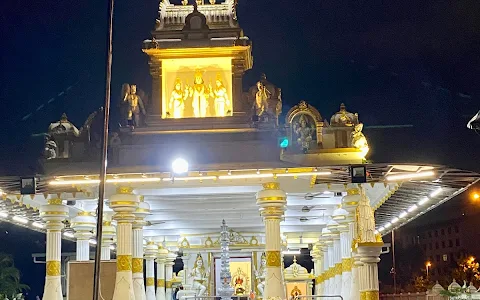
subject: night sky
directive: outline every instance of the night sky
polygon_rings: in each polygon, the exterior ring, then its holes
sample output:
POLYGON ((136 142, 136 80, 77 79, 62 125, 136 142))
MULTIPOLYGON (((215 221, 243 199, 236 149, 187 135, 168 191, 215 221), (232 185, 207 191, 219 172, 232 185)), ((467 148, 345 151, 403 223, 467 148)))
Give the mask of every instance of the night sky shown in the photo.
MULTIPOLYGON (((348 110, 359 113, 360 119, 366 126, 408 124, 414 127, 407 129, 364 129, 372 147, 371 158, 374 162, 431 162, 480 171, 480 137, 465 126, 480 106, 480 2, 468 0, 445 1, 437 0, 372 1, 360 0, 342 0, 308 1, 238 0, 238 18, 241 26, 253 42, 254 68, 244 76, 245 89, 254 84, 263 71, 270 81, 283 89, 284 111, 304 99, 318 108, 324 118, 329 119, 343 101, 348 110)), ((5 174, 32 172, 35 159, 41 152, 42 139, 30 135, 45 132, 50 122, 58 120, 64 111, 79 128, 90 113, 103 105, 107 14, 105 1, 92 0, 78 1, 45 0, 41 1, 1 0, 2 60, 0 138, 0 173, 5 174)), ((158 0, 133 1, 117 0, 114 19, 112 105, 115 110, 123 82, 135 83, 149 93, 151 86, 146 55, 141 52, 142 41, 149 38, 158 14, 158 0)), ((114 109, 112 127, 118 119, 118 114, 114 109)))

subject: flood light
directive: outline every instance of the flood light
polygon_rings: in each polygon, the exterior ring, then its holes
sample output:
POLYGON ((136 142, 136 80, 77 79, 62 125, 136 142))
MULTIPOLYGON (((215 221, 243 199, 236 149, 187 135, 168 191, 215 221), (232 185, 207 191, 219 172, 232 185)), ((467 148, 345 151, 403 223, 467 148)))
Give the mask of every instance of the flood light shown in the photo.
POLYGON ((172 164, 172 171, 177 174, 181 174, 189 172, 188 171, 189 166, 187 161, 186 160, 181 158, 178 158, 174 160, 172 164))

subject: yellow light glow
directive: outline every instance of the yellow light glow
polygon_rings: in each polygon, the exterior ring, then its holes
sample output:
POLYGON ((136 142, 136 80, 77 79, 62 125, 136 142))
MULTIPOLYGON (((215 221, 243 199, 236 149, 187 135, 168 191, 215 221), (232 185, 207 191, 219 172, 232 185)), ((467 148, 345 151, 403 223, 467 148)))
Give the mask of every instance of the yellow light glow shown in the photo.
POLYGON ((180 177, 168 178, 164 178, 161 180, 166 181, 184 181, 203 180, 214 180, 218 178, 215 176, 193 176, 191 177, 180 177))
POLYGON ((221 180, 223 180, 228 179, 226 180, 235 179, 241 179, 260 178, 269 178, 274 177, 274 174, 272 173, 268 173, 264 174, 248 174, 230 175, 221 176, 217 177, 221 180))
POLYGON ((416 179, 426 177, 431 177, 435 175, 436 174, 432 171, 424 171, 426 172, 410 173, 394 175, 387 176, 386 179, 388 181, 394 181, 405 180, 416 179))
POLYGON ((480 198, 480 194, 478 193, 473 193, 472 198, 475 200, 479 200, 480 198))
POLYGON ((426 264, 427 267, 431 267, 432 265, 430 261, 427 261, 426 264))
POLYGON ((327 171, 323 171, 325 172, 319 171, 321 172, 311 172, 293 173, 288 173, 276 174, 277 177, 286 177, 303 176, 326 176, 331 175, 331 172, 327 171))

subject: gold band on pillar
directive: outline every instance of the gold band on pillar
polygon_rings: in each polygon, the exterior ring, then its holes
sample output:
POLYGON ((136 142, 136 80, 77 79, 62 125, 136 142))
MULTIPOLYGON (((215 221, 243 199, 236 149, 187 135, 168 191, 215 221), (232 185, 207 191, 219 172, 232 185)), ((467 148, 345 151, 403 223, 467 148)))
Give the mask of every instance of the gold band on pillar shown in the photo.
POLYGON ((166 288, 172 288, 173 284, 173 282, 171 281, 166 281, 166 285, 165 283, 166 288))
POLYGON ((61 265, 60 261, 47 261, 46 264, 46 275, 49 276, 61 276, 61 271, 60 269, 61 265))
POLYGON ((155 281, 154 278, 146 278, 146 286, 153 286, 155 285, 155 281))
POLYGON ((342 263, 337 263, 336 265, 335 263, 334 272, 334 276, 339 275, 343 274, 342 273, 342 263))
POLYGON ((157 287, 165 287, 165 279, 158 279, 157 282, 157 287))
POLYGON ((361 292, 360 293, 360 300, 379 300, 379 291, 363 291, 361 292))
POLYGON ((280 267, 281 265, 281 258, 280 251, 266 251, 266 263, 267 267, 280 267))
POLYGON ((118 255, 117 258, 117 271, 131 271, 132 269, 132 256, 130 255, 118 255))
POLYGON ((133 258, 132 261, 132 272, 135 273, 143 273, 143 258, 133 258))

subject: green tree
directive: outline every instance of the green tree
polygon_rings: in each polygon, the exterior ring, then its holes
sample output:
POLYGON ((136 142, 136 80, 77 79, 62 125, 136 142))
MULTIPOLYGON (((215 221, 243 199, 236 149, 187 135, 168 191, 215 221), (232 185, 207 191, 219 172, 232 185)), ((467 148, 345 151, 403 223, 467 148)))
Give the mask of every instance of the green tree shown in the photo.
POLYGON ((460 282, 465 281, 468 283, 472 283, 477 286, 480 282, 480 275, 479 264, 475 257, 471 256, 459 261, 457 268, 453 270, 453 274, 452 275, 456 280, 460 282))
POLYGON ((0 253, 0 295, 6 295, 8 296, 15 295, 22 292, 22 291, 30 288, 27 285, 20 283, 20 272, 14 265, 13 257, 10 255, 4 253, 0 253))

